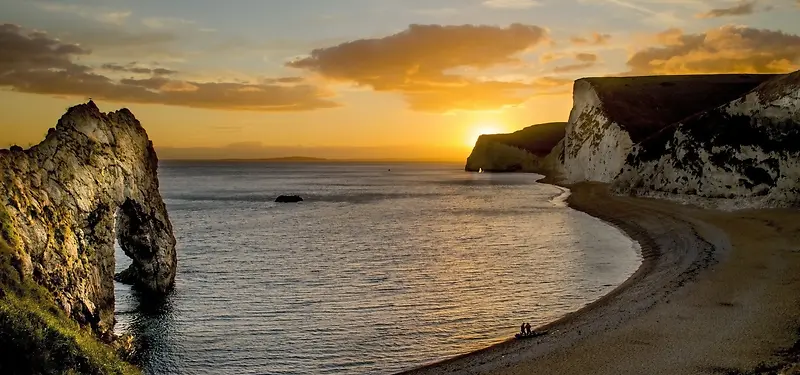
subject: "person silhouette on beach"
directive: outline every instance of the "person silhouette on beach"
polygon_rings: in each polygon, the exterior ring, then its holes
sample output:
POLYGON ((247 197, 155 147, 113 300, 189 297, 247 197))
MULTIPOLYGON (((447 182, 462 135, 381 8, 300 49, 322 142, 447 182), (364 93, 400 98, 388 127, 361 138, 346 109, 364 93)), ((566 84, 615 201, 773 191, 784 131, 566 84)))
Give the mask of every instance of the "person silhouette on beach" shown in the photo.
POLYGON ((524 321, 521 325, 520 330, 520 335, 525 335, 525 330, 526 324, 524 321))
POLYGON ((532 333, 531 329, 531 325, 528 323, 526 323, 525 326, 525 330, 527 335, 531 335, 532 333))

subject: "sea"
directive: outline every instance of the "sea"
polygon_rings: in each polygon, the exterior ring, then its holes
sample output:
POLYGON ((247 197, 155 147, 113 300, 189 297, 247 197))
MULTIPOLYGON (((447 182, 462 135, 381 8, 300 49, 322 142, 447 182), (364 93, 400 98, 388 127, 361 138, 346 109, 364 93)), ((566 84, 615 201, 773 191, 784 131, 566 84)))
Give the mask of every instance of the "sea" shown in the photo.
MULTIPOLYGON (((159 165, 160 186, 177 238, 178 270, 174 292, 163 298, 154 298, 122 284, 116 284, 116 332, 134 334, 142 344, 134 360, 149 374, 391 374, 473 351, 513 338, 523 321, 538 326, 555 320, 605 295, 627 279, 643 261, 638 245, 618 229, 565 205, 568 189, 537 183, 538 175, 467 173, 460 164, 407 163, 164 162, 159 165), (305 201, 295 204, 278 204, 273 201, 282 194, 299 194, 305 201)), ((117 247, 117 271, 124 270, 131 261, 117 247)))

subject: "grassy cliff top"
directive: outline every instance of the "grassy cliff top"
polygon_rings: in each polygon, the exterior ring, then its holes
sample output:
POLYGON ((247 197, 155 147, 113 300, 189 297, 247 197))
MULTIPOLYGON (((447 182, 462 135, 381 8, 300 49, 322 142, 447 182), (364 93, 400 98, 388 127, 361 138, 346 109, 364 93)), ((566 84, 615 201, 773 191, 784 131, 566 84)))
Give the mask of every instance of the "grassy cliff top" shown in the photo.
POLYGON ((123 360, 112 347, 98 340, 89 328, 81 327, 67 316, 55 303, 51 294, 43 287, 24 275, 20 268, 17 249, 8 242, 15 243, 17 238, 7 222, 8 217, 4 207, 0 206, 0 350, 3 354, 0 360, 0 374, 140 374, 139 370, 123 360))
POLYGON ((800 85, 800 70, 784 75, 779 76, 763 83, 759 86, 754 91, 758 93, 762 101, 770 101, 775 100, 786 94, 788 90, 796 90, 800 85))
MULTIPOLYGON (((800 151, 800 145, 797 141, 800 136, 800 130, 792 120, 760 120, 754 121, 753 117, 741 115, 732 115, 723 110, 718 109, 721 105, 696 114, 669 125, 640 142, 641 149, 636 155, 632 154, 628 157, 628 163, 634 165, 659 159, 666 151, 667 144, 673 139, 675 131, 680 128, 690 135, 694 141, 707 146, 726 147, 757 146, 768 152, 778 152, 785 151, 796 152, 800 151), (767 126, 759 126, 755 124, 767 124, 767 126)), ((757 93, 762 104, 779 99, 800 86, 800 71, 788 74, 771 76, 772 78, 762 83, 756 88, 722 104, 731 103, 751 93, 757 93)), ((720 167, 733 161, 725 155, 724 151, 711 161, 720 167)), ((691 161, 697 155, 685 155, 691 161)))
POLYGON ((548 155, 551 151, 565 136, 566 122, 557 122, 534 125, 510 134, 503 134, 483 135, 479 138, 478 143, 491 141, 523 149, 534 155, 542 157, 548 155))
POLYGON ((629 77, 586 78, 579 80, 589 82, 596 90, 610 119, 629 132, 633 142, 637 143, 663 128, 693 115, 729 102, 740 97, 776 75, 766 74, 725 74, 723 75, 688 75, 629 77))

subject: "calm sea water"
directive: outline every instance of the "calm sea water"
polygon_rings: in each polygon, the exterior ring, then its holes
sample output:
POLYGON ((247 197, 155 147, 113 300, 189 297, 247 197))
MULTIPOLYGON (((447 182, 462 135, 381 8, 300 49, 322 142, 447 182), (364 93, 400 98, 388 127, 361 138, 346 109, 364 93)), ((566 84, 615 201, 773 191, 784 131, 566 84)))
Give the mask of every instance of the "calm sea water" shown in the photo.
MULTIPOLYGON (((117 285, 118 331, 129 331, 141 337, 147 345, 139 360, 148 374, 384 374, 403 370, 488 346, 512 337, 522 320, 537 325, 552 321, 604 295, 631 275, 642 261, 633 243, 619 231, 590 216, 565 207, 561 188, 536 183, 534 175, 500 175, 464 173, 459 165, 413 164, 350 164, 162 163, 159 177, 178 241, 179 266, 175 291, 161 302, 142 297, 124 285, 117 285), (307 200, 300 204, 273 204, 279 194, 299 194, 307 200)), ((130 261, 118 250, 118 269, 123 269, 130 261)))

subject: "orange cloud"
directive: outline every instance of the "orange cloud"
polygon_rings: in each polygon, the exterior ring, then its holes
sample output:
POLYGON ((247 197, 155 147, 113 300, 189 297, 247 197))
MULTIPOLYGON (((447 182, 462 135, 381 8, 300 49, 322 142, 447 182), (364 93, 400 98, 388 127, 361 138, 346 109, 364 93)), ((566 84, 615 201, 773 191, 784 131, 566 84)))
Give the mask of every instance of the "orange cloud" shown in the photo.
POLYGON ((611 38, 611 34, 602 34, 595 32, 590 37, 574 36, 570 38, 570 42, 575 45, 581 46, 590 45, 606 45, 611 38))
POLYGON ((631 75, 650 74, 687 74, 710 73, 783 73, 800 69, 800 36, 776 31, 736 26, 725 26, 699 34, 684 34, 681 30, 671 29, 657 35, 655 39, 659 46, 646 48, 633 54, 627 62, 631 75))
POLYGON ((164 78, 177 72, 163 68, 151 69, 138 67, 134 65, 104 64, 99 70, 153 75, 149 78, 114 80, 96 72, 93 67, 76 63, 77 56, 89 55, 90 51, 76 44, 67 44, 38 31, 27 31, 16 25, 5 24, 0 26, 0 50, 4 51, 0 62, 0 87, 9 87, 15 91, 29 93, 89 97, 103 100, 139 103, 149 103, 202 108, 263 111, 300 111, 334 107, 339 105, 329 100, 330 94, 308 84, 300 84, 301 80, 296 77, 277 78, 256 84, 225 82, 195 82, 164 78))
POLYGON ((577 71, 589 68, 595 65, 599 59, 596 54, 586 53, 577 53, 574 57, 578 63, 574 64, 556 67, 553 71, 556 73, 565 73, 577 71))
POLYGON ((561 53, 547 52, 548 53, 543 53, 540 57, 540 61, 544 64, 548 63, 553 61, 562 59, 568 56, 569 55, 565 53, 561 53))
POLYGON ((534 81, 535 85, 543 88, 548 87, 552 88, 557 87, 572 86, 575 80, 570 79, 551 77, 541 77, 534 81))
POLYGON ((586 62, 595 62, 598 60, 598 56, 596 54, 588 53, 577 53, 575 57, 577 61, 586 62))
POLYGON ((403 93, 413 110, 433 111, 493 109, 520 104, 532 95, 531 91, 541 87, 535 83, 511 82, 481 79, 451 72, 459 68, 484 69, 500 65, 521 63, 518 55, 539 45, 548 40, 547 31, 537 26, 514 24, 504 28, 489 26, 464 25, 458 26, 424 25, 412 25, 405 31, 379 39, 362 39, 312 51, 310 56, 289 62, 288 66, 315 72, 330 80, 350 82, 378 91, 403 93))

